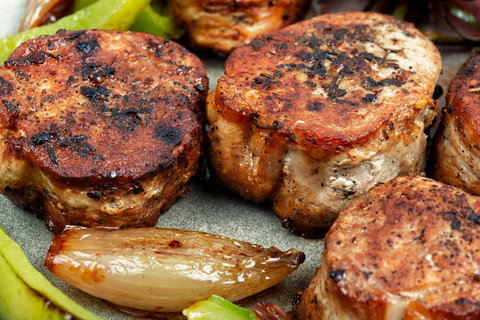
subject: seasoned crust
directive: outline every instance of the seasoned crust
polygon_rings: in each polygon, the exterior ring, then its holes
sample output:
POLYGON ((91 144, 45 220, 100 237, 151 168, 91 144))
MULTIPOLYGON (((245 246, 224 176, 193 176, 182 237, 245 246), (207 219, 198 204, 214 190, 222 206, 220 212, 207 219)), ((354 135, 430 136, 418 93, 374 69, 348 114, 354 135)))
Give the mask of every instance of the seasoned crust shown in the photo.
POLYGON ((322 16, 290 26, 278 32, 263 36, 234 51, 226 61, 225 75, 219 79, 216 91, 207 101, 207 119, 211 125, 209 135, 211 143, 210 155, 211 163, 221 183, 249 199, 260 202, 272 199, 274 210, 292 230, 305 236, 314 236, 314 229, 329 227, 340 211, 351 201, 364 193, 377 182, 386 181, 400 175, 416 175, 423 170, 426 138, 422 131, 433 121, 436 108, 431 98, 441 67, 441 60, 438 50, 412 25, 398 19, 376 13, 349 12, 322 16))
POLYGON ((442 122, 437 132, 432 146, 428 174, 435 179, 461 188, 475 195, 480 195, 480 117, 479 107, 480 101, 480 56, 474 56, 467 61, 458 72, 450 84, 446 97, 447 107, 443 115, 442 122))
POLYGON ((154 224, 161 210, 166 210, 184 191, 185 182, 196 172, 201 143, 201 127, 199 122, 203 117, 202 106, 209 88, 205 70, 198 58, 176 43, 151 35, 129 32, 91 30, 72 32, 61 32, 53 36, 42 37, 24 43, 14 51, 0 71, 1 89, 0 119, 2 126, 2 190, 14 203, 32 209, 49 220, 57 232, 66 222, 87 225, 107 224, 139 226, 154 224), (125 203, 116 203, 120 197, 125 197, 125 203))
POLYGON ((305 291, 297 312, 297 319, 402 319, 407 312, 407 319, 467 319, 467 315, 475 317, 479 312, 476 304, 480 297, 480 286, 478 275, 480 260, 478 249, 480 245, 480 200, 454 187, 421 177, 398 177, 369 191, 367 196, 356 200, 344 210, 327 234, 321 267, 305 291))
POLYGON ((256 118, 259 124, 272 126, 277 120, 279 131, 287 135, 293 130, 296 140, 301 141, 304 149, 313 150, 317 158, 334 155, 350 147, 364 143, 380 129, 385 127, 392 119, 412 117, 417 111, 407 109, 423 99, 424 104, 428 102, 434 89, 441 65, 440 55, 434 45, 410 24, 398 19, 374 13, 349 13, 325 15, 288 27, 279 32, 258 38, 251 44, 237 49, 226 61, 224 77, 220 78, 216 91, 216 104, 220 106, 226 117, 256 118))
POLYGON ((248 43, 259 35, 282 29, 302 18, 311 0, 279 0, 275 1, 265 0, 218 0, 212 1, 208 0, 168 0, 174 11, 176 19, 187 31, 189 40, 191 46, 212 50, 219 53, 228 54, 234 49, 248 43))

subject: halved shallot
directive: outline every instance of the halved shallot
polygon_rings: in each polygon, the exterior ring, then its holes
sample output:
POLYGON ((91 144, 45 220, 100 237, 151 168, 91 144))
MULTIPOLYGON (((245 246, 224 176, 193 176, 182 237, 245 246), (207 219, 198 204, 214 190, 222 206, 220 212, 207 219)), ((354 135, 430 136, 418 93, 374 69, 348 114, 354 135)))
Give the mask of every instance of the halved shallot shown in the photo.
POLYGON ((128 229, 94 228, 67 226, 64 231, 54 236, 45 264, 54 275, 90 294, 118 305, 144 310, 159 312, 178 312, 198 301, 208 299, 213 293, 231 301, 236 301, 259 292, 278 283, 296 269, 305 259, 304 254, 294 249, 283 252, 273 247, 266 249, 262 247, 216 235, 200 232, 158 228, 132 228, 128 229))

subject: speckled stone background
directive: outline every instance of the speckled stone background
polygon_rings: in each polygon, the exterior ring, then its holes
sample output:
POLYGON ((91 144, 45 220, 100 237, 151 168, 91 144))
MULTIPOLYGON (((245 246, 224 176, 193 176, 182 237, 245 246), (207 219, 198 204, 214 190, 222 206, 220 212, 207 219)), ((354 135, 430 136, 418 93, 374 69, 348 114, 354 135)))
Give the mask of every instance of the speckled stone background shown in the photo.
MULTIPOLYGON (((265 301, 279 303, 285 310, 291 310, 291 302, 296 291, 305 289, 320 263, 324 240, 306 240, 291 234, 281 227, 281 223, 267 205, 259 205, 245 200, 237 195, 221 189, 208 180, 202 179, 198 174, 190 184, 193 189, 184 199, 180 199, 171 209, 160 217, 157 226, 202 231, 225 236, 261 245, 265 247, 274 246, 284 250, 292 248, 305 252, 307 258, 304 264, 278 285, 243 301, 242 306, 251 307, 256 301, 265 301)), ((4 197, 0 195, 0 224, 7 232, 22 248, 34 267, 42 273, 57 287, 80 304, 104 319, 138 319, 119 312, 100 300, 90 296, 50 274, 43 265, 53 234, 45 229, 44 222, 36 218, 32 213, 16 208, 4 197)), ((18 28, 27 0, 0 0, 0 37, 15 33, 18 28)), ((470 51, 447 48, 441 48, 444 61, 444 70, 439 83, 446 92, 449 82, 460 66, 470 56, 470 51)), ((210 80, 210 91, 214 88, 217 80, 223 73, 223 60, 213 56, 200 56, 207 68, 210 80)), ((180 314, 167 314, 168 319, 182 319, 180 314)), ((438 103, 441 108, 444 104, 443 96, 438 103)), ((308 16, 313 16, 315 11, 311 10, 308 16)))

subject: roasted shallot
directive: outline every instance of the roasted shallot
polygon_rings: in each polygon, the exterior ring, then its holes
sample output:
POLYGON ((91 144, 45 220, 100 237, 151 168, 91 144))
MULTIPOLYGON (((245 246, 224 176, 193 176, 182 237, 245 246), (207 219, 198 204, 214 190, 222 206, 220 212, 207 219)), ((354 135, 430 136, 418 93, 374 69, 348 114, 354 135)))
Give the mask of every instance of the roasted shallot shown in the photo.
POLYGON ((127 229, 97 228, 93 229, 82 227, 67 226, 65 230, 54 237, 45 264, 54 275, 90 294, 118 305, 144 310, 159 312, 178 312, 198 301, 208 299, 213 293, 231 301, 236 301, 259 292, 278 283, 296 269, 304 260, 304 254, 293 249, 283 252, 273 247, 266 249, 260 246, 219 236, 201 232, 156 228, 137 228, 127 229))

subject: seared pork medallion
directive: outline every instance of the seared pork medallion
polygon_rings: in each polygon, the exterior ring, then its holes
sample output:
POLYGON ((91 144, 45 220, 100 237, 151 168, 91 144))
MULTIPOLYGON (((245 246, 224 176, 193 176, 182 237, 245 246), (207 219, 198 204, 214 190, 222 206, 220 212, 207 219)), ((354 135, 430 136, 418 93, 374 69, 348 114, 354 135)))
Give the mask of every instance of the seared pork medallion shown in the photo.
POLYGON ((441 58, 435 46, 410 24, 396 18, 375 13, 361 13, 351 12, 320 16, 259 38, 233 52, 226 62, 225 75, 219 79, 217 89, 207 97, 207 119, 210 124, 210 163, 223 185, 249 199, 259 202, 271 200, 273 210, 292 231, 307 237, 316 236, 320 229, 329 227, 345 207, 352 201, 365 193, 378 182, 387 181, 399 175, 418 175, 424 168, 426 141, 424 130, 435 117, 436 107, 431 97, 441 69, 441 58))
POLYGON ((212 1, 200 0, 167 0, 174 10, 177 21, 187 30, 189 40, 192 45, 222 53, 229 53, 234 49, 249 42, 259 35, 278 30, 291 24, 303 17, 309 4, 310 0, 219 0, 212 1))
POLYGON ((444 110, 442 122, 436 134, 431 150, 428 175, 439 181, 459 187, 474 195, 480 195, 480 56, 475 56, 465 63, 451 82, 446 98, 447 106, 444 110))
POLYGON ((379 320, 476 319, 480 319, 480 198, 469 195, 461 190, 430 179, 418 177, 398 177, 369 191, 365 197, 356 200, 342 213, 327 234, 321 267, 305 291, 296 311, 297 319, 347 320, 379 320))
POLYGON ((178 197, 185 195, 187 182, 197 169, 201 144, 200 107, 205 98, 208 86, 205 70, 198 58, 176 43, 151 35, 128 32, 94 31, 61 32, 26 42, 16 49, 0 70, 0 159, 0 190, 17 206, 30 209, 45 218, 47 229, 58 232, 66 225, 134 227, 150 226, 155 224, 160 213, 168 209, 178 197))

